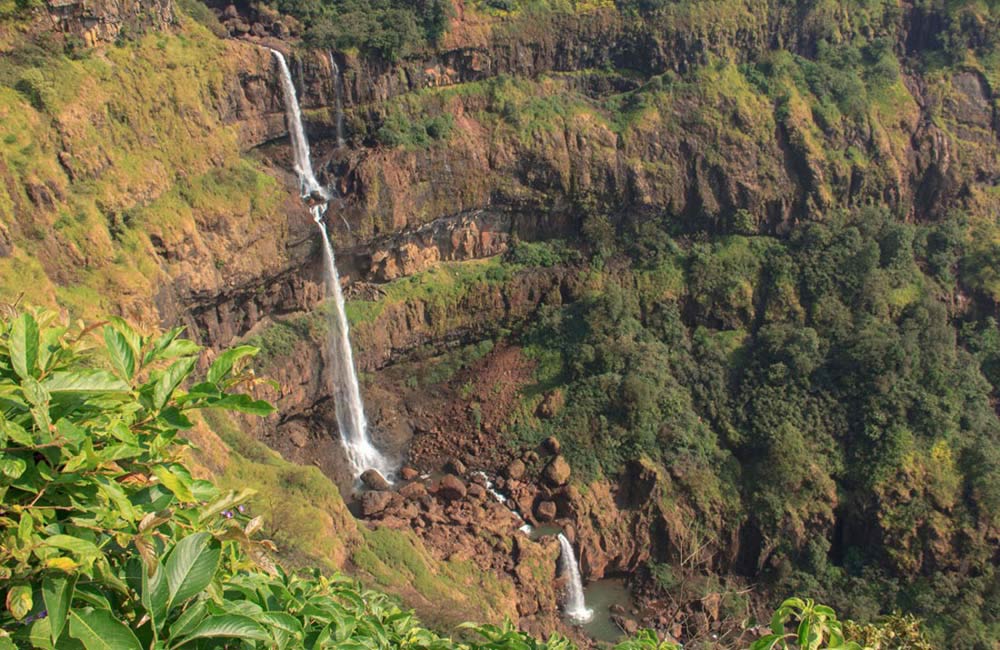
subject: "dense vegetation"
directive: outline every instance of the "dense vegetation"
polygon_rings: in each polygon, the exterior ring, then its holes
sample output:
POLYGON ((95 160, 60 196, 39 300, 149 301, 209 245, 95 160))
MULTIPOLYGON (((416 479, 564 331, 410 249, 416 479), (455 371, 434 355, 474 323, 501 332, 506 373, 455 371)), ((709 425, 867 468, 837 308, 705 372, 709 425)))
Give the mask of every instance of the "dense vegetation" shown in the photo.
POLYGON ((733 235, 710 240, 677 230, 676 222, 623 221, 617 234, 605 217, 591 215, 592 247, 600 252, 589 263, 590 295, 568 307, 547 309, 524 339, 539 364, 537 391, 561 391, 566 405, 549 421, 537 418, 532 397, 512 432, 519 441, 535 442, 552 433, 564 440, 572 465, 586 476, 615 475, 632 459, 647 457, 664 465, 705 526, 706 543, 723 545, 735 529, 756 531, 744 541, 751 564, 737 571, 763 572, 780 593, 788 589, 820 593, 857 618, 900 607, 926 618, 938 641, 951 647, 988 648, 1000 633, 1000 586, 995 557, 1000 501, 1000 426, 991 403, 997 391, 995 323, 967 312, 968 322, 953 325, 949 311, 966 246, 953 219, 926 225, 902 224, 880 209, 867 209, 797 226, 787 239, 733 235))

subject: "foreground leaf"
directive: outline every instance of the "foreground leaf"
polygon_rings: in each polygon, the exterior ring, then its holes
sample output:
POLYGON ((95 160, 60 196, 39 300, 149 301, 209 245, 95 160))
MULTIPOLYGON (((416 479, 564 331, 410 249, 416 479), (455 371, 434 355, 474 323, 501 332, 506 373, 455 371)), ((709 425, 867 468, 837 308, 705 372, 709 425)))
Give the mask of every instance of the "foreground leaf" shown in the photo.
POLYGON ((81 642, 87 650, 143 650, 137 638, 130 628, 116 619, 110 610, 103 609, 94 610, 74 610, 70 612, 70 635, 81 642))
POLYGON ((169 589, 168 610, 200 592, 210 584, 218 568, 221 556, 221 544, 208 533, 203 532, 191 535, 181 540, 171 552, 166 564, 166 576, 169 589))

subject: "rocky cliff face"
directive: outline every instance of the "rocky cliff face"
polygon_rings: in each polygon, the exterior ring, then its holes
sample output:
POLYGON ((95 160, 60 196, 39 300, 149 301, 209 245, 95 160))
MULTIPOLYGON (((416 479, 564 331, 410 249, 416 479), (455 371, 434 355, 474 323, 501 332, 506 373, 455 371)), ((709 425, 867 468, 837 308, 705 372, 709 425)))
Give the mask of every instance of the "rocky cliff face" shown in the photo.
POLYGON ((116 2, 85 2, 81 0, 55 0, 44 5, 48 20, 62 33, 81 42, 88 48, 113 42, 120 38, 132 38, 140 34, 169 29, 177 23, 173 0, 123 0, 116 2))

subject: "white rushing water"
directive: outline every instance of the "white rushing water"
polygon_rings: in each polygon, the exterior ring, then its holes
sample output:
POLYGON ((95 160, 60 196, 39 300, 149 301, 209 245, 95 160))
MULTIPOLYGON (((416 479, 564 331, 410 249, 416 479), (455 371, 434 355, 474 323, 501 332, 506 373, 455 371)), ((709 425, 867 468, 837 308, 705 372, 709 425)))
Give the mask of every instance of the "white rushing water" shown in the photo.
POLYGON ((341 438, 356 478, 367 469, 374 469, 389 479, 395 469, 372 443, 368 435, 367 425, 351 348, 343 294, 340 283, 333 248, 322 217, 327 213, 329 193, 316 180, 311 164, 309 145, 305 134, 295 88, 284 56, 279 51, 271 50, 279 66, 296 173, 299 178, 301 195, 311 203, 310 209, 322 235, 324 247, 326 289, 334 298, 334 310, 330 339, 331 374, 334 386, 334 401, 341 438))
POLYGON ((560 565, 560 572, 567 579, 566 598, 564 605, 564 612, 569 619, 575 623, 581 624, 589 622, 593 616, 593 610, 586 607, 582 581, 574 550, 571 543, 561 532, 558 537, 561 546, 560 565))
POLYGON ((344 117, 343 106, 344 87, 342 74, 332 52, 328 53, 331 66, 334 85, 335 101, 335 119, 337 147, 345 147, 345 142, 343 132, 344 117))
POLYGON ((271 52, 278 63, 286 111, 286 119, 291 140, 294 162, 294 169, 299 178, 301 194, 306 197, 315 192, 319 192, 325 197, 326 193, 315 177, 311 163, 309 145, 304 130, 300 109, 291 75, 285 58, 281 52, 272 49, 271 52))

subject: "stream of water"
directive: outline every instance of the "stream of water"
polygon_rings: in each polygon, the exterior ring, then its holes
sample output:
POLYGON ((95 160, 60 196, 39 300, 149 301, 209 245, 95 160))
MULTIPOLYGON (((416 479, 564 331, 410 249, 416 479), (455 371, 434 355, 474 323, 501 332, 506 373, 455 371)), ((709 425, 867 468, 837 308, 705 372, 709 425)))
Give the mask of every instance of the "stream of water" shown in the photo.
POLYGON ((326 291, 335 298, 329 340, 331 375, 334 388, 334 400, 340 435, 355 476, 360 476, 365 470, 374 469, 387 478, 391 478, 396 468, 370 441, 350 340, 344 300, 332 245, 324 221, 328 208, 329 193, 316 180, 311 163, 309 146, 302 121, 300 109, 291 75, 284 57, 280 52, 272 50, 280 71, 295 170, 299 178, 301 195, 310 205, 310 209, 322 235, 324 250, 326 291))

